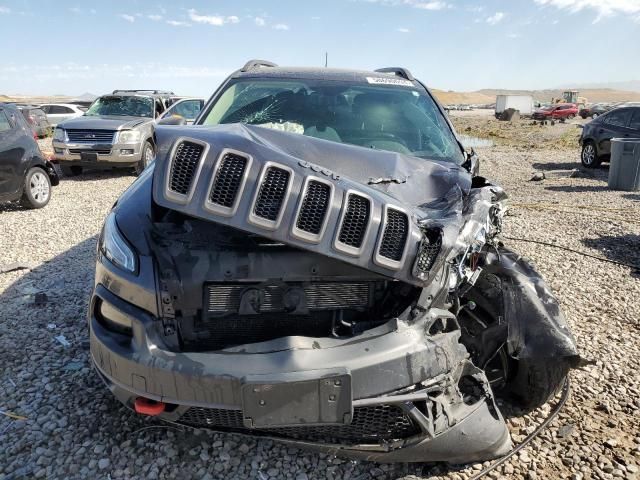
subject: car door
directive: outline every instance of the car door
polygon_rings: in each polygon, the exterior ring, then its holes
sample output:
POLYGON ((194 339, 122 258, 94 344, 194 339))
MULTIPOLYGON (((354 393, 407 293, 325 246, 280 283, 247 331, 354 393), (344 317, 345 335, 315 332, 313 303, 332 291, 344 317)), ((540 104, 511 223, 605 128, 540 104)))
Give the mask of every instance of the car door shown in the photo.
POLYGON ((623 137, 629 133, 627 127, 632 113, 630 108, 622 108, 613 110, 602 116, 598 126, 595 131, 596 141, 598 145, 598 155, 609 155, 611 151, 611 146, 610 141, 612 138, 623 137))
POLYGON ((186 119, 187 124, 192 124, 202 108, 204 103, 204 101, 200 99, 183 99, 171 106, 161 117, 164 118, 174 115, 180 116, 186 119))
POLYGON ((630 110, 632 110, 631 117, 628 126, 628 136, 632 138, 640 138, 640 107, 635 107, 630 110))
POLYGON ((23 135, 15 117, 15 113, 0 106, 0 198, 4 199, 13 195, 22 187, 21 163, 25 150, 20 143, 20 136, 23 135))

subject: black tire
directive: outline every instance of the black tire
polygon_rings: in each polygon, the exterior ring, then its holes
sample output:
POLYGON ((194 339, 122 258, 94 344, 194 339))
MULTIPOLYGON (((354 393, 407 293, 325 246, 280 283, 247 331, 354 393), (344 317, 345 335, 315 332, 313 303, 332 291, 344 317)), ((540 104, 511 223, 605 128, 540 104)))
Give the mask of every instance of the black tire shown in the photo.
POLYGON ((515 361, 516 372, 500 395, 512 404, 527 412, 535 409, 543 405, 560 391, 568 374, 570 367, 566 360, 559 357, 533 361, 529 360, 519 360, 515 361))
POLYGON ((83 167, 79 166, 67 166, 60 164, 61 172, 62 170, 63 175, 67 177, 78 176, 83 173, 83 167))
POLYGON ((23 193, 20 202, 26 208, 38 209, 46 206, 49 202, 51 195, 51 182, 49 177, 44 169, 37 167, 32 167, 27 173, 25 177, 23 193))
POLYGON ((134 172, 133 172, 135 176, 139 176, 149 164, 153 159, 155 155, 155 151, 153 145, 147 141, 144 146, 142 151, 141 160, 136 164, 134 168, 134 172))
POLYGON ((588 140, 583 143, 581 153, 581 162, 584 167, 589 168, 597 168, 601 163, 601 159, 597 153, 597 148, 594 142, 590 140, 588 140))

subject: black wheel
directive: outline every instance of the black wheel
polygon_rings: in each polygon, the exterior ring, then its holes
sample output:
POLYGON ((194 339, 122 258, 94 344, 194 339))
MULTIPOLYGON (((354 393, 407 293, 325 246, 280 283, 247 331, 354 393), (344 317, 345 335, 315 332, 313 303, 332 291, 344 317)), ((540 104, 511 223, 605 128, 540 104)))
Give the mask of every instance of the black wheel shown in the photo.
POLYGON ((570 366, 563 358, 549 358, 535 361, 522 359, 515 362, 516 371, 500 395, 511 403, 526 411, 530 411, 540 407, 560 391, 568 374, 570 366))
POLYGON ((581 154, 581 161, 582 165, 588 168, 595 168, 599 166, 601 162, 600 158, 597 154, 597 150, 596 146, 594 142, 590 140, 583 142, 581 154))
POLYGON ((63 175, 68 177, 81 175, 84 169, 80 166, 66 166, 62 164, 60 164, 61 172, 62 170, 63 175))
POLYGON ((32 167, 27 173, 25 177, 23 196, 20 201, 24 207, 36 209, 41 208, 49 203, 51 192, 51 183, 49 177, 45 171, 38 167, 32 167))
POLYGON ((153 146, 150 142, 146 142, 143 148, 141 159, 134 168, 134 175, 139 176, 144 170, 153 160, 155 156, 155 151, 153 146))

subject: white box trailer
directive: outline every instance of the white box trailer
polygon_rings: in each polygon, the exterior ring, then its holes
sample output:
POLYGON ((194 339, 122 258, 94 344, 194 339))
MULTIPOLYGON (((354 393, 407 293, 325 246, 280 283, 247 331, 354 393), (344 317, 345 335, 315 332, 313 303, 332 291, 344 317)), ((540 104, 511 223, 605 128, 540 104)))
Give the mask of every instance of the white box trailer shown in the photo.
POLYGON ((503 112, 508 109, 513 109, 519 111, 520 115, 532 115, 534 107, 533 97, 530 95, 497 95, 496 98, 495 114, 498 119, 503 112))

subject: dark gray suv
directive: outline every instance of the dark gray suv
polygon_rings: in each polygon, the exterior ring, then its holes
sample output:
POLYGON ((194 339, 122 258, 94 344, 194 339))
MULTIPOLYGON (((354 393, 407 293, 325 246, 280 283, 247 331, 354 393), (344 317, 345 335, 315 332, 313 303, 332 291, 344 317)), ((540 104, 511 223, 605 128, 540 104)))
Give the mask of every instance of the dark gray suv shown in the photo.
POLYGON ((188 426, 256 435, 351 458, 379 461, 444 461, 460 463, 499 457, 511 449, 511 439, 495 400, 496 394, 526 410, 539 406, 562 387, 569 368, 580 361, 576 346, 555 298, 533 267, 498 241, 507 195, 478 174, 478 157, 463 149, 443 110, 425 86, 402 67, 375 71, 281 68, 265 61, 252 61, 233 74, 216 90, 193 126, 161 126, 156 129, 156 161, 123 195, 107 218, 99 242, 94 288, 89 313, 91 356, 99 374, 120 402, 139 413, 188 426))

